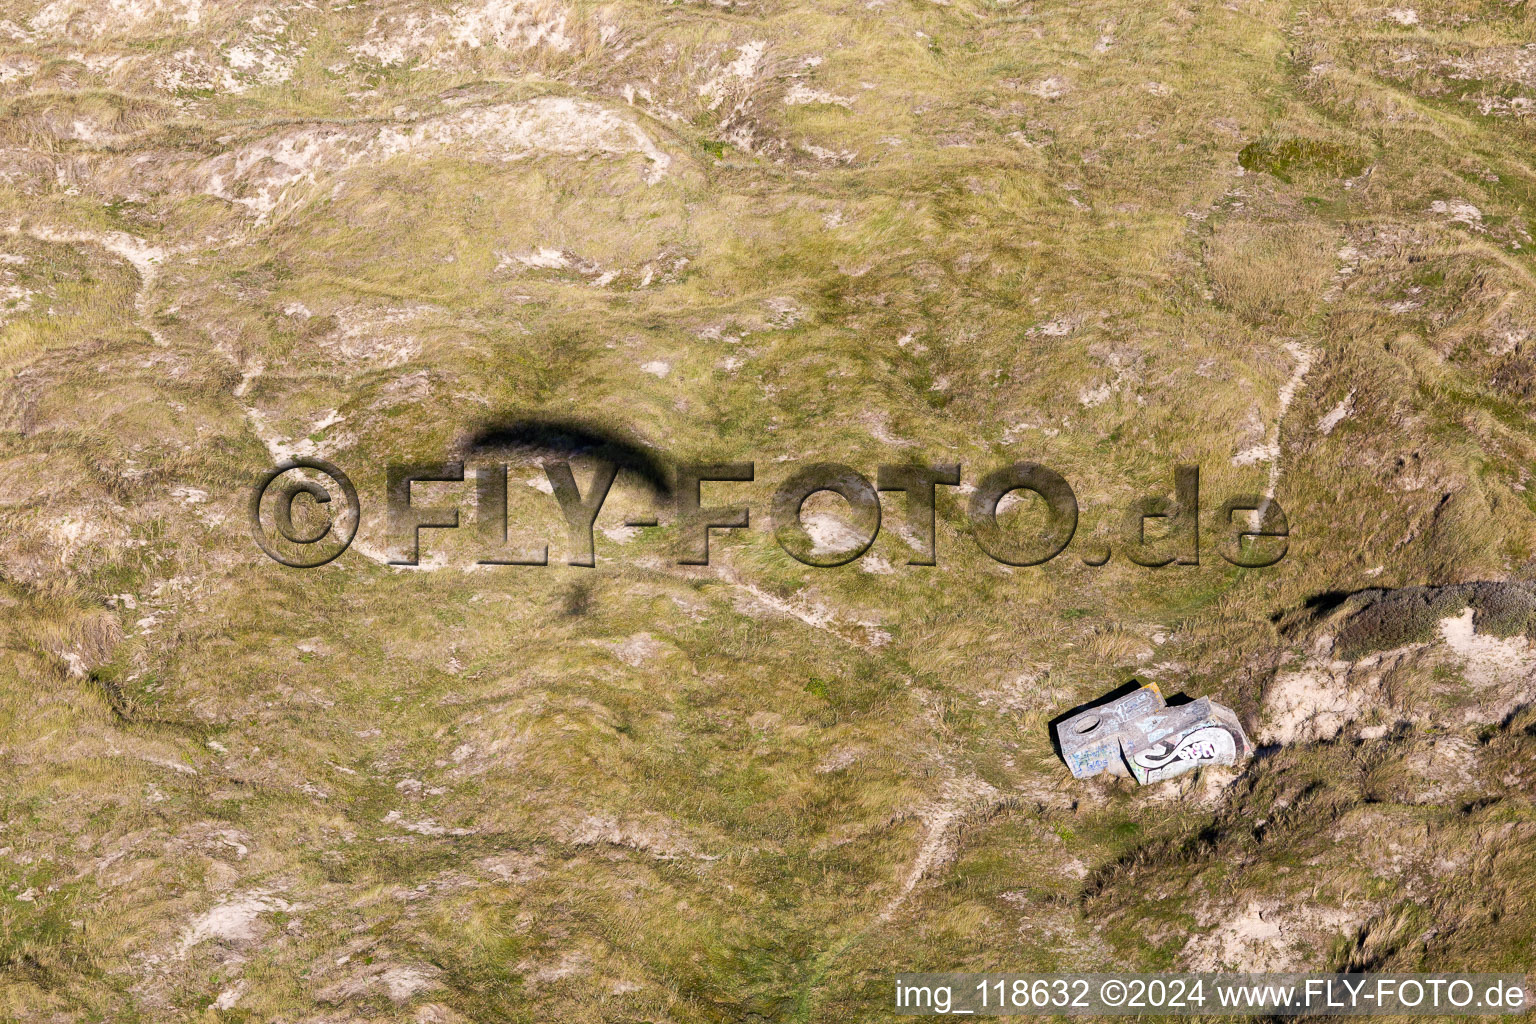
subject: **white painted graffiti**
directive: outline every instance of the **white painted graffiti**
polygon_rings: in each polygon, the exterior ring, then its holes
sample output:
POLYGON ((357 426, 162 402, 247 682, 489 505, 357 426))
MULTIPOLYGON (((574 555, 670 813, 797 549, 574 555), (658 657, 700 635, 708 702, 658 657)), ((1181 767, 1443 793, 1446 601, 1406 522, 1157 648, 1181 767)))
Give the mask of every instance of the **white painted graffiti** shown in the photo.
POLYGON ((1235 758, 1236 747, 1233 737, 1226 729, 1214 726, 1208 726, 1194 731, 1184 737, 1176 744, 1165 740, 1150 749, 1136 755, 1134 760, 1137 765, 1150 771, 1178 761, 1229 763, 1235 758))

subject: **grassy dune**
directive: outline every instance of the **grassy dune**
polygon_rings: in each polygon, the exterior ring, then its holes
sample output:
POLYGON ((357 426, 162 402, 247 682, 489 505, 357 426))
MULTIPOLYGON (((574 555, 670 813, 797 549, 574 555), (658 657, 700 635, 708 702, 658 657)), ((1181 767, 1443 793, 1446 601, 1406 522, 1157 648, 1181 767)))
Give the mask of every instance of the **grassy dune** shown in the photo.
MULTIPOLYGON (((0 22, 0 1018, 28 1021, 808 1021, 885 1019, 895 970, 1527 970, 1532 942, 1536 656, 1518 599, 1536 552, 1531 79, 1526 6, 1461 2, 1387 9, 1350 0, 1207 3, 529 3, 199 4, 177 0, 22 0, 0 22), (627 433, 668 461, 755 461, 754 482, 705 484, 705 504, 748 503, 752 528, 713 534, 711 566, 678 565, 676 523, 627 529, 656 499, 625 472, 596 522, 596 568, 573 567, 560 510, 529 453, 510 453, 510 544, 550 546, 548 567, 476 566, 473 483, 418 485, 417 503, 459 506, 461 530, 424 534, 420 569, 385 565, 385 465, 446 460, 477 428, 538 415, 627 433), (1052 749, 1048 721, 1134 677, 1231 705, 1265 749, 1255 762, 1154 787, 1071 779, 1052 749), (858 562, 826 570, 800 565, 773 540, 769 500, 798 464, 960 463, 965 487, 939 489, 936 567, 910 566, 903 498, 886 493, 880 537, 858 562), (295 452, 343 466, 362 496, 359 542, 328 567, 286 570, 258 552, 245 519, 250 482, 295 452), (1027 459, 1061 472, 1082 505, 1076 540, 1046 566, 1008 568, 976 547, 965 499, 985 471, 1027 459), (1201 466, 1201 564, 1146 569, 1125 558, 1123 510, 1201 466), (1291 522, 1288 557, 1268 570, 1236 570, 1217 555, 1223 499, 1270 491, 1291 522), (1379 620, 1348 593, 1479 581, 1511 585, 1495 599, 1437 590, 1415 614, 1379 620)), ((1040 522, 1038 501, 1002 515, 1012 532, 1040 522)), ((806 508, 836 536, 838 501, 806 508)))

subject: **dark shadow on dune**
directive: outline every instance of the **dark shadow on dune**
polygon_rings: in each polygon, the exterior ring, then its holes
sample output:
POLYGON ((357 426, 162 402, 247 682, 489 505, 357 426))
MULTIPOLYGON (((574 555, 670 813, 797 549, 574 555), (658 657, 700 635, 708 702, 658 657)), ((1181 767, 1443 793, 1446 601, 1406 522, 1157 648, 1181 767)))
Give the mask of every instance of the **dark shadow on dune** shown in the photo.
POLYGON ((1364 593, 1371 588, 1366 588, 1361 590, 1332 590, 1320 592, 1309 596, 1301 605, 1288 609, 1281 609, 1271 614, 1270 622, 1278 625, 1299 618, 1314 619, 1326 617, 1356 594, 1364 593))
POLYGON ((1526 581, 1474 581, 1465 583, 1321 592, 1306 599, 1299 607, 1275 613, 1271 618, 1282 638, 1293 642, 1325 627, 1336 636, 1334 650, 1337 656, 1351 661, 1369 653, 1434 639, 1437 621, 1471 608, 1475 614, 1475 632, 1504 638, 1520 634, 1536 637, 1536 585, 1526 581))
POLYGON ((518 456, 526 458, 548 457, 568 459, 584 456, 608 462, 638 478, 659 498, 670 501, 672 493, 672 473, 665 459, 644 442, 607 427, 575 420, 540 417, 523 417, 491 420, 480 424, 456 446, 457 458, 468 460, 476 456, 518 456))
POLYGON ((1310 596, 1303 604, 1304 609, 1318 615, 1325 615, 1331 612, 1360 591, 1329 590, 1310 596))

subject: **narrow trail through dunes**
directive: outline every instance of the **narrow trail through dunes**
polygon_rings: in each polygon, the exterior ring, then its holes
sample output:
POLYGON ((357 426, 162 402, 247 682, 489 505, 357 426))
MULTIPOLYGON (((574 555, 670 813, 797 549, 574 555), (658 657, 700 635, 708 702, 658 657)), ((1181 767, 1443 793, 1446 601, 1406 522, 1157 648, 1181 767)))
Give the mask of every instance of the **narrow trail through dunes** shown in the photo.
POLYGON ((153 324, 149 302, 151 291, 159 274, 160 267, 171 251, 151 244, 142 239, 124 232, 99 232, 61 229, 46 227, 12 225, 6 229, 8 234, 21 235, 39 241, 60 244, 83 244, 97 246, 125 260, 133 267, 139 278, 139 284, 134 293, 134 307, 141 325, 157 343, 163 346, 168 344, 164 336, 153 324))
POLYGON ((1274 499, 1281 473, 1281 445, 1282 427, 1286 413, 1299 392, 1316 357, 1316 351, 1298 341, 1287 341, 1284 348, 1295 359, 1295 366, 1292 374, 1279 390, 1277 411, 1265 442, 1238 453, 1232 460, 1234 465, 1242 466, 1269 462, 1269 473, 1265 493, 1266 499, 1274 499))
POLYGON ((958 826, 967 815, 984 807, 989 808, 1000 802, 1000 795, 994 787, 972 776, 947 780, 938 798, 916 813, 925 826, 925 836, 917 854, 905 872, 897 894, 880 913, 878 921, 890 922, 920 882, 952 859, 956 854, 958 826))
POLYGON ((255 215, 257 224, 266 224, 302 187, 355 168, 379 165, 400 156, 428 157, 444 150, 462 158, 512 163, 541 153, 574 157, 640 155, 647 161, 642 176, 646 184, 658 184, 667 174, 673 160, 635 120, 600 103, 561 96, 475 107, 424 119, 385 125, 317 125, 272 136, 202 162, 193 173, 198 191, 225 199, 255 215))

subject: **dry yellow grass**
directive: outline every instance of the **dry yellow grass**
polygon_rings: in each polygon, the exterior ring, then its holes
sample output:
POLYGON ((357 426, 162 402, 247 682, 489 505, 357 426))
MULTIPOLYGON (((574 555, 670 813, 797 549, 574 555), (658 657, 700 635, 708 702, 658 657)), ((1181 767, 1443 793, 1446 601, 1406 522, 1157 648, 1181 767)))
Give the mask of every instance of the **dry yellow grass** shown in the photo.
POLYGON ((1522 969, 1532 943, 1529 671, 1521 637, 1444 631, 1433 616, 1387 651, 1326 650, 1329 593, 1533 575, 1531 252, 1521 8, 1459 1, 1405 15, 1351 0, 1222 4, 528 4, 483 0, 318 6, 68 1, 12 5, 0 49, 0 842, 0 1017, 24 1021, 816 1021, 881 1017, 895 969, 1170 969, 1224 955, 1325 969, 1522 969), (595 569, 577 568, 541 469, 523 458, 509 475, 512 544, 549 544, 549 567, 474 567, 473 483, 425 485, 421 500, 460 507, 459 535, 423 534, 425 569, 382 565, 384 465, 444 459, 488 420, 576 418, 634 437, 664 458, 757 462, 752 483, 708 485, 707 500, 750 504, 754 528, 714 534, 711 567, 678 566, 673 527, 623 528, 655 503, 623 476, 597 524, 595 569), (1077 540, 1047 566, 1010 569, 976 549, 961 490, 939 489, 936 567, 909 567, 902 499, 886 493, 882 533, 858 564, 818 571, 786 557, 767 526, 772 491, 800 463, 960 462, 966 481, 1023 458, 1061 472, 1082 505, 1077 540), (1050 746, 1049 720, 1135 676, 1233 705, 1256 736, 1284 727, 1296 741, 1227 780, 1215 772, 1158 790, 1072 782, 1050 746), (245 490, 277 457, 313 452, 351 472, 364 504, 358 544, 325 569, 292 572, 265 560, 246 533, 245 490), (1150 570, 1123 557, 1121 513, 1190 462, 1202 466, 1202 564, 1150 570), (1241 572, 1215 554, 1221 500, 1273 487, 1291 522, 1290 555, 1271 571, 1241 572), (1287 908, 1283 949, 1226 949, 1221 924, 1253 903, 1287 908), (1338 691, 1354 718, 1327 737, 1287 701, 1338 691))

